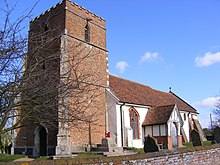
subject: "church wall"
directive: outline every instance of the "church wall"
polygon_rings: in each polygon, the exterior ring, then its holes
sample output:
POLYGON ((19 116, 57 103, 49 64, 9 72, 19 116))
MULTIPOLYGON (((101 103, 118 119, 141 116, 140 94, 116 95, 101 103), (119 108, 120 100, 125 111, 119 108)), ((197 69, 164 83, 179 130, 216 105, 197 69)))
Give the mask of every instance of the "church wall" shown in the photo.
POLYGON ((191 126, 190 127, 190 122, 192 122, 192 118, 197 119, 197 114, 193 114, 189 112, 183 111, 180 112, 183 122, 183 128, 185 132, 188 142, 190 141, 190 130, 194 128, 190 128, 191 126))
MULTIPOLYGON (((81 74, 85 81, 92 84, 85 89, 89 91, 82 94, 82 97, 93 97, 91 101, 90 105, 86 102, 83 101, 80 106, 81 108, 84 104, 88 104, 84 106, 89 106, 85 113, 92 115, 91 120, 95 122, 91 122, 92 144, 97 144, 101 143, 101 139, 105 137, 105 123, 106 105, 106 101, 105 88, 103 88, 107 86, 107 70, 106 72, 107 65, 106 56, 105 52, 97 49, 98 48, 91 47, 86 44, 81 44, 81 50, 77 51, 70 48, 75 46, 70 44, 74 43, 77 45, 78 41, 73 38, 68 37, 69 41, 69 45, 70 51, 68 52, 69 56, 73 55, 77 52, 83 51, 86 55, 89 51, 88 57, 82 61, 77 70, 72 70, 81 74)), ((89 140, 88 123, 82 123, 82 125, 78 124, 77 126, 75 125, 72 126, 70 132, 71 137, 72 145, 76 145, 87 144, 89 140)), ((74 106, 74 102, 75 98, 74 97, 69 99, 69 102, 74 106)))
POLYGON ((112 98, 114 97, 107 91, 106 90, 107 95, 106 93, 107 103, 107 116, 106 121, 107 119, 106 131, 109 132, 110 132, 110 138, 112 143, 113 141, 113 144, 118 144, 119 146, 118 142, 119 142, 118 138, 118 134, 117 130, 120 126, 117 121, 118 119, 119 114, 117 113, 116 106, 116 98, 112 98))
MULTIPOLYGON (((38 72, 42 74, 42 72, 48 71, 48 80, 55 78, 52 76, 60 77, 56 75, 58 75, 59 65, 55 59, 55 58, 59 58, 60 45, 60 41, 59 39, 60 35, 64 30, 64 14, 63 7, 64 6, 60 5, 52 11, 43 15, 38 19, 38 18, 30 22, 29 37, 28 47, 29 51, 26 61, 26 67, 28 67, 36 64, 36 60, 41 61, 45 60, 45 70, 42 69, 42 65, 40 62, 34 71, 34 72, 38 72), (57 37, 53 42, 46 43, 44 38, 51 39, 57 37), (44 30, 43 25, 48 25, 48 31, 47 36, 44 30), (38 50, 33 57, 32 50, 35 51, 35 49, 39 49, 38 50), (53 58, 47 58, 52 56, 53 54, 53 58)), ((29 155, 33 155, 35 148, 34 140, 35 138, 34 132, 36 125, 29 123, 27 127, 22 127, 16 130, 16 140, 14 145, 15 149, 15 154, 23 152, 29 155)), ((52 126, 45 126, 48 130, 47 139, 48 137, 47 147, 48 151, 46 152, 50 155, 55 153, 55 148, 57 141, 56 142, 57 128, 56 129, 57 123, 53 122, 52 126)), ((57 107, 53 107, 52 109, 45 109, 40 111, 50 111, 54 114, 53 118, 56 118, 57 107)), ((52 90, 57 91, 53 88, 51 84, 49 90, 47 85, 44 89, 41 85, 41 92, 52 90)), ((54 86, 58 81, 58 77, 56 82, 54 79, 54 86)), ((38 81, 46 81, 44 79, 38 81)))
POLYGON ((183 128, 185 132, 188 142, 189 142, 189 135, 190 137, 189 133, 190 135, 189 129, 190 131, 189 126, 189 112, 182 111, 180 112, 183 122, 183 128))
POLYGON ((134 139, 133 140, 130 144, 134 145, 132 147, 138 148, 142 148, 143 147, 144 135, 144 130, 142 126, 142 124, 144 120, 148 110, 148 108, 139 106, 137 104, 136 106, 134 105, 130 106, 132 105, 126 105, 122 107, 123 111, 124 121, 124 140, 125 144, 123 145, 128 145, 128 139, 133 139, 129 137, 127 136, 131 134, 127 133, 129 132, 130 129, 131 131, 130 120, 129 109, 132 107, 138 112, 140 117, 139 122, 140 139, 134 139))
MULTIPOLYGON (((106 36, 105 21, 97 16, 74 4, 69 1, 63 1, 63 2, 53 7, 52 8, 33 20, 30 25, 29 44, 29 51, 37 47, 39 43, 30 41, 34 40, 38 41, 42 41, 56 36, 56 42, 47 45, 45 44, 43 49, 40 49, 38 57, 49 57, 52 53, 56 53, 58 57, 68 54, 68 58, 75 53, 74 44, 80 45, 81 50, 83 49, 84 56, 88 55, 90 57, 85 59, 79 68, 79 72, 84 72, 88 75, 92 75, 87 80, 88 83, 92 84, 90 89, 96 89, 94 100, 91 100, 91 104, 86 113, 91 115, 91 112, 95 112, 95 123, 92 123, 90 131, 92 136, 91 135, 92 144, 96 144, 101 143, 101 141, 105 136, 105 124, 106 102, 105 88, 108 87, 108 68, 107 64, 108 62, 106 46, 106 36), (44 37, 40 35, 40 31, 43 30, 42 25, 43 23, 47 24, 49 29, 48 34, 49 37, 44 37), (85 42, 85 25, 88 24, 90 28, 90 42, 85 42), (64 54, 62 54, 61 45, 64 42, 69 43, 68 48, 64 54), (33 37, 31 36, 38 33, 37 37, 33 37)), ((86 146, 88 143, 89 133, 88 124, 84 124, 84 129, 78 130, 82 126, 77 127, 74 123, 71 127, 70 138, 70 145, 81 145, 86 146)), ((34 132, 35 126, 31 124, 31 128, 28 131, 28 136, 23 128, 17 130, 17 140, 14 147, 21 148, 27 146, 33 149, 34 143, 34 132)), ((58 124, 54 122, 55 128, 51 130, 48 128, 48 147, 55 147, 57 144, 58 124)), ((55 69, 50 70, 58 73, 56 73, 57 80, 60 80, 59 76, 60 62, 55 69)), ((27 58, 28 64, 33 64, 36 62, 29 57, 27 58)), ((58 106, 52 110, 55 115, 57 115, 58 106)), ((67 100, 70 102, 73 100, 69 99, 67 100)), ((87 93, 91 94, 91 90, 87 93)), ((86 98, 88 95, 84 95, 86 98)))
MULTIPOLYGON (((122 128, 121 123, 121 119, 123 115, 121 117, 121 106, 123 105, 116 104, 116 112, 117 126, 117 145, 118 147, 122 147, 122 137, 121 126, 122 128)), ((124 136, 124 133, 123 134, 124 136)))
MULTIPOLYGON (((74 55, 81 57, 86 57, 82 62, 77 71, 80 74, 84 74, 89 76, 84 80, 91 84, 91 88, 96 90, 94 99, 93 99, 91 104, 87 111, 89 114, 93 115, 92 120, 96 122, 91 123, 91 129, 90 127, 91 135, 91 140, 92 144, 100 144, 102 139, 105 138, 105 129, 106 101, 106 97, 105 88, 109 86, 107 85, 108 79, 108 74, 106 42, 106 36, 105 21, 101 19, 89 12, 82 8, 79 8, 78 6, 67 1, 66 13, 65 26, 66 33, 68 37, 68 54, 70 59, 74 55), (87 24, 89 27, 89 42, 85 41, 85 27, 87 24), (75 45, 81 45, 78 46, 79 52, 74 49, 75 45)), ((89 127, 85 123, 82 130, 80 125, 75 128, 75 124, 71 127, 70 136, 71 145, 84 145, 88 144, 89 140, 89 127)), ((89 96, 93 93, 84 94, 84 98, 89 96)), ((74 102, 70 98, 70 102, 74 102)))

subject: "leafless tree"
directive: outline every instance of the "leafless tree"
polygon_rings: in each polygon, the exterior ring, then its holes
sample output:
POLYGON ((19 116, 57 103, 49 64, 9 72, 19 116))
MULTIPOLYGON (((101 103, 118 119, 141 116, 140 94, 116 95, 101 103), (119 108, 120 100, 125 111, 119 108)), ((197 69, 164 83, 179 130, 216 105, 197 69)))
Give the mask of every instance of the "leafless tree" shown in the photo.
MULTIPOLYGON (((2 4, 0 10, 0 17, 1 21, 0 26, 0 135, 1 137, 7 132, 13 129, 20 124, 14 123, 14 118, 15 110, 18 106, 17 101, 17 97, 20 93, 19 89, 21 84, 22 74, 23 60, 26 55, 27 49, 27 36, 23 32, 26 27, 24 23, 28 21, 31 15, 33 8, 25 12, 25 14, 20 16, 15 19, 11 18, 15 10, 16 5, 10 4, 5 0, 2 4)), ((1 140, 0 144, 2 144, 3 144, 1 140)), ((3 146, 1 145, 1 149, 3 146)))
POLYGON ((15 8, 10 6, 5 0, 5 8, 0 11, 5 17, 0 26, 0 103, 0 134, 28 125, 32 123, 38 125, 43 124, 52 127, 58 127, 59 124, 74 127, 91 130, 91 125, 97 125, 97 118, 100 114, 98 103, 98 98, 101 94, 99 89, 105 87, 102 79, 97 71, 97 68, 92 68, 87 65, 95 62, 95 58, 99 58, 101 56, 99 51, 89 46, 82 42, 73 41, 64 34, 59 26, 50 29, 45 26, 37 27, 38 29, 33 33, 29 33, 29 39, 24 33, 26 30, 24 23, 31 18, 31 11, 12 21, 11 15, 15 8), (69 52, 73 52, 71 56, 68 55, 69 52))
POLYGON ((217 127, 215 126, 220 126, 220 97, 217 97, 217 104, 216 104, 214 109, 212 109, 213 114, 214 112, 215 118, 213 122, 212 120, 212 128, 217 127))

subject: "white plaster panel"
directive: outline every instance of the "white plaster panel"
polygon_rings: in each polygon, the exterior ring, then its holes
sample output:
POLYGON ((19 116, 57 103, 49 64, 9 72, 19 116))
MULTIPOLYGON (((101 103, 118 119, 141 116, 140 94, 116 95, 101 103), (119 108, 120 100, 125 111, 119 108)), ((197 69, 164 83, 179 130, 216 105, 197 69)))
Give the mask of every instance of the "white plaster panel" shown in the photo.
POLYGON ((166 125, 164 124, 165 125, 160 125, 160 128, 161 136, 166 136, 166 125))
POLYGON ((159 129, 159 125, 154 125, 153 128, 153 136, 160 136, 159 129))
POLYGON ((132 138, 128 137, 128 133, 127 132, 123 133, 125 134, 124 137, 124 142, 126 142, 128 144, 133 144, 132 148, 133 147, 138 148, 142 148, 143 146, 144 135, 143 132, 144 132, 143 129, 142 124, 144 120, 148 110, 148 108, 137 106, 133 105, 134 106, 129 105, 125 105, 121 108, 123 109, 124 125, 124 130, 126 130, 130 128, 131 128, 130 125, 130 115, 129 110, 131 107, 135 108, 135 109, 139 114, 140 118, 139 122, 140 138, 141 139, 133 139, 133 142, 129 142, 128 140, 132 138))
POLYGON ((150 126, 146 126, 145 129, 145 137, 149 136, 148 135, 152 136, 152 127, 150 126))
POLYGON ((121 135, 121 118, 120 105, 116 105, 116 111, 117 117, 116 115, 117 121, 116 119, 117 123, 117 146, 120 147, 122 146, 122 143, 121 138, 122 140, 121 135))
POLYGON ((189 112, 181 111, 180 113, 183 121, 183 125, 182 128, 183 128, 187 138, 188 143, 189 141, 189 133, 190 135, 189 128, 189 114, 188 116, 189 112), (186 120, 184 120, 184 113, 186 116, 186 120))

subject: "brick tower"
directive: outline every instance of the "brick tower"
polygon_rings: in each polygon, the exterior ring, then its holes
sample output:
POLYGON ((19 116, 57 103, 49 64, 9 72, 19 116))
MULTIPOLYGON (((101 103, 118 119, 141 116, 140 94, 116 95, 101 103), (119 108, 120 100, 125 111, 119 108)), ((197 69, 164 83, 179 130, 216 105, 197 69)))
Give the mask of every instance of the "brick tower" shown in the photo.
POLYGON ((108 62, 106 46, 106 37, 105 20, 87 10, 68 0, 62 1, 31 21, 29 33, 29 52, 26 62, 26 68, 29 69, 38 62, 33 72, 37 73, 41 88, 39 91, 45 95, 39 97, 41 108, 35 111, 33 119, 40 119, 32 124, 28 124, 16 131, 16 140, 14 145, 15 153, 19 153, 24 152, 30 155, 42 155, 69 154, 80 149, 84 149, 89 145, 100 144, 105 135, 105 129, 106 99, 105 90, 108 85, 108 62), (50 106, 42 107, 49 102, 50 106), (50 116, 50 119, 46 118, 46 115, 50 116), (53 100, 48 101, 49 97, 53 100), (44 113, 38 114, 38 111, 44 113), (45 120, 41 121, 45 116, 45 120))

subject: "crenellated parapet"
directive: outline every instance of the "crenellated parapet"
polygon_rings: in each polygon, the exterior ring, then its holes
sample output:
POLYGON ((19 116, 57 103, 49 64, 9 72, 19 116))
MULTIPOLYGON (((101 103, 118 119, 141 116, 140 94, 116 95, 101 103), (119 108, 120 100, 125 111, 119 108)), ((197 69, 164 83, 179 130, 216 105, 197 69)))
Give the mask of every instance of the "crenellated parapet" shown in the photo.
POLYGON ((72 0, 63 0, 58 3, 38 16, 31 20, 31 22, 33 22, 44 17, 48 14, 51 16, 58 14, 56 13, 61 11, 61 9, 66 10, 68 10, 85 18, 86 19, 91 19, 97 23, 104 26, 105 24, 105 19, 93 13, 89 10, 86 9, 82 6, 80 6, 76 3, 70 1, 72 0))

